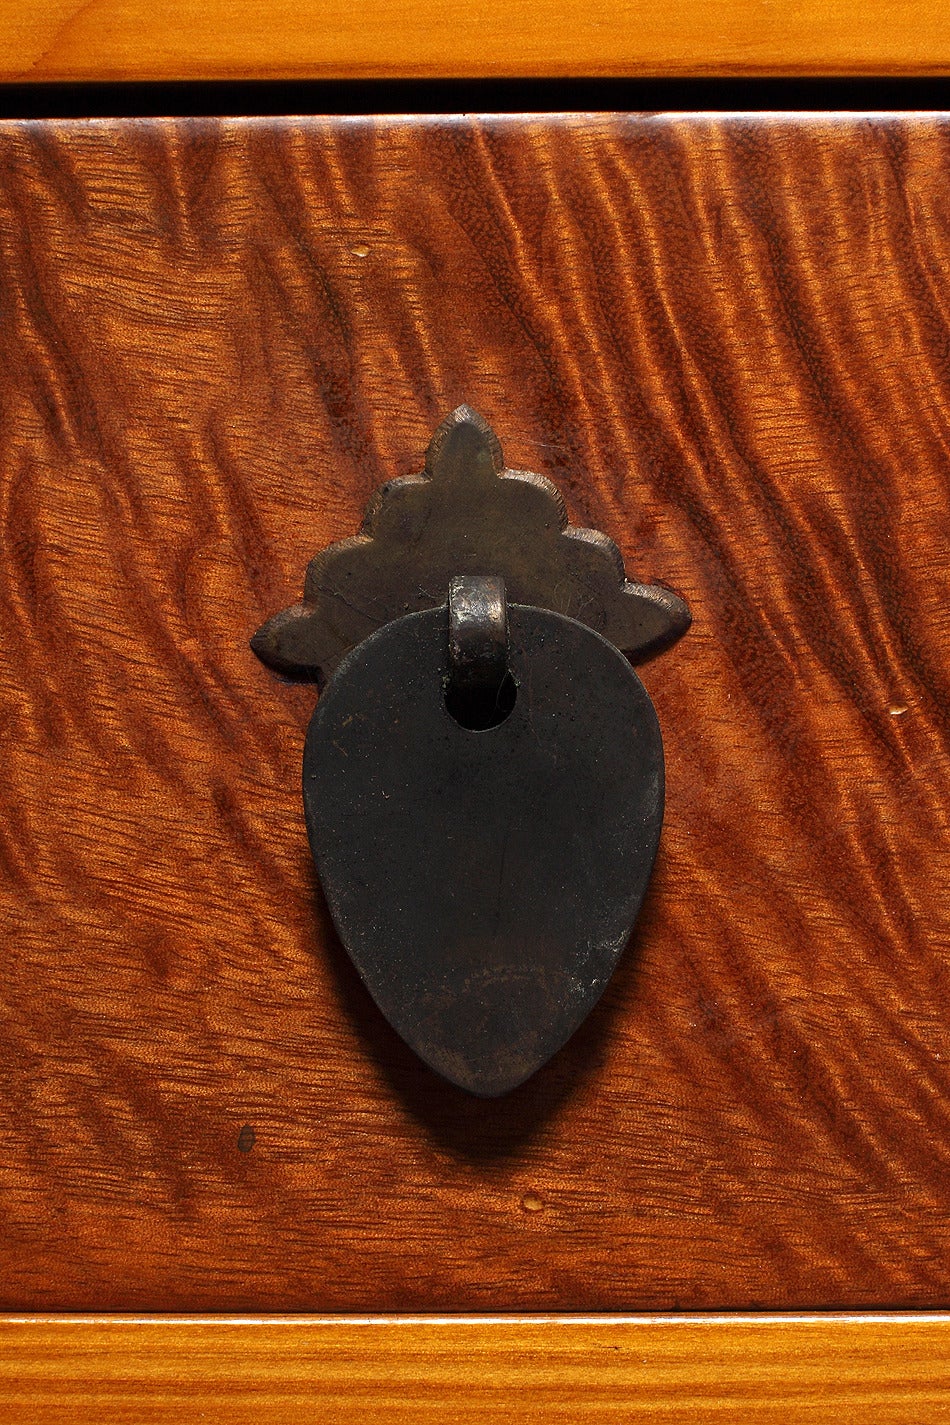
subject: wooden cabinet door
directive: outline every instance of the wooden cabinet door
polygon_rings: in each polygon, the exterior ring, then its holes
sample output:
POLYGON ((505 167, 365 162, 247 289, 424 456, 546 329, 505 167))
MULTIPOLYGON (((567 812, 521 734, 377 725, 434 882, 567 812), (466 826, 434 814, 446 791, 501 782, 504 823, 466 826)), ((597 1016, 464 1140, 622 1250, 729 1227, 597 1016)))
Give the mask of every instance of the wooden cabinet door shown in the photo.
POLYGON ((0 1125, 0 1303, 7 1311, 534 1312, 935 1309, 950 1303, 948 700, 950 127, 940 116, 587 116, 59 122, 0 125, 0 495, 4 790, 0 796, 4 958, 0 1125), (418 469, 431 427, 463 399, 493 421, 510 464, 543 471, 561 486, 573 521, 612 533, 637 578, 666 580, 689 601, 696 623, 678 647, 642 671, 665 733, 668 793, 661 852, 646 907, 614 981, 583 1029, 542 1072, 506 1100, 476 1101, 432 1076, 384 1024, 335 939, 309 858, 299 801, 300 753, 315 690, 277 680, 247 648, 261 618, 296 597, 308 556, 353 529, 380 481, 418 469))

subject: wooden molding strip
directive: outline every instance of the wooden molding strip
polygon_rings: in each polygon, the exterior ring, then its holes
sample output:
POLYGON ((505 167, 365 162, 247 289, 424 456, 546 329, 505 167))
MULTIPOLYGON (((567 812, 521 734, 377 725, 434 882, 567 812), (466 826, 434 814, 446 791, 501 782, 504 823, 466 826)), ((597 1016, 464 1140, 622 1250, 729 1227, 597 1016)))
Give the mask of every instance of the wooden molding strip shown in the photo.
POLYGON ((207 1421, 254 1425, 362 1425, 383 1420, 389 1425, 479 1425, 503 1419, 507 1425, 645 1421, 684 1422, 835 1422, 920 1425, 950 1419, 950 1314, 413 1317, 0 1316, 0 1422, 107 1425, 207 1421))
POLYGON ((594 0, 580 6, 573 0, 481 0, 375 0, 361 7, 348 0, 274 0, 265 6, 244 0, 226 6, 213 0, 176 0, 161 6, 146 0, 101 0, 96 5, 73 0, 0 0, 0 80, 132 80, 390 77, 780 75, 931 75, 950 71, 950 7, 938 0, 816 0, 808 5, 766 4, 759 0, 594 0))

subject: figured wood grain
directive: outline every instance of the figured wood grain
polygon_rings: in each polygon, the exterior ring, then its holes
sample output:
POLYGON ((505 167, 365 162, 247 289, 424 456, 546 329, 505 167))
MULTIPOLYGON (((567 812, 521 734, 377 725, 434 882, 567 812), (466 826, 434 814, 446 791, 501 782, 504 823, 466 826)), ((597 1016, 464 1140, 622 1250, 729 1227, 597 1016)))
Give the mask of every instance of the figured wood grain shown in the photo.
POLYGON ((0 127, 0 419, 3 978, 0 982, 0 1302, 9 1310, 435 1311, 938 1307, 950 1302, 948 699, 950 127, 943 118, 584 118, 50 123, 0 127), (574 521, 614 535, 635 578, 665 580, 688 600, 696 622, 684 642, 644 670, 667 746, 667 813, 658 865, 638 930, 601 1004, 562 1053, 510 1099, 477 1102, 431 1076, 382 1022, 335 939, 314 879, 300 811, 300 760, 314 690, 282 682, 255 661, 246 641, 265 615, 294 599, 313 550, 352 531, 379 481, 418 468, 432 426, 462 399, 482 410, 503 437, 508 460, 556 479, 574 521))
POLYGON ((740 1317, 312 1318, 49 1317, 0 1319, 0 1422, 81 1425, 174 1425, 226 1420, 231 1425, 365 1425, 366 1420, 415 1425, 443 1422, 448 1409, 460 1425, 482 1425, 486 1419, 504 1419, 508 1425, 546 1425, 550 1422, 667 1421, 779 1422, 783 1425, 874 1421, 876 1425, 913 1425, 950 1420, 950 1320, 945 1316, 777 1317, 740 1317))
POLYGON ((225 5, 219 0, 176 0, 157 6, 145 0, 0 0, 0 79, 34 81, 322 78, 751 75, 936 75, 950 71, 950 10, 938 0, 813 0, 808 5, 737 0, 592 0, 581 6, 570 0, 413 0, 375 0, 358 6, 350 0, 241 0, 225 5))

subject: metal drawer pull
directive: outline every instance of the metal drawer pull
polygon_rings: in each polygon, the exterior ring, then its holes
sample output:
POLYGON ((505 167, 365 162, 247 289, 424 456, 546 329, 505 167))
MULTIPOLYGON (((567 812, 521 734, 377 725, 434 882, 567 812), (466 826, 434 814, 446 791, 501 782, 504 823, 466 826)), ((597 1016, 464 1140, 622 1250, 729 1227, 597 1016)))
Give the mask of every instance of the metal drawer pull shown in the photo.
POLYGON ((442 422, 429 445, 424 473, 391 481, 375 492, 359 535, 322 550, 308 567, 303 601, 270 619, 251 640, 258 657, 280 672, 310 675, 325 685, 306 736, 303 797, 310 843, 335 926, 353 961, 387 1020, 426 1063, 463 1089, 485 1096, 504 1094, 534 1073, 574 1032, 598 999, 629 937, 653 867, 663 815, 663 752, 656 712, 626 657, 656 653, 685 633, 691 618, 683 601, 665 588, 628 582, 617 546, 597 531, 570 528, 556 487, 540 475, 505 470, 497 437, 481 417, 463 405, 442 422))

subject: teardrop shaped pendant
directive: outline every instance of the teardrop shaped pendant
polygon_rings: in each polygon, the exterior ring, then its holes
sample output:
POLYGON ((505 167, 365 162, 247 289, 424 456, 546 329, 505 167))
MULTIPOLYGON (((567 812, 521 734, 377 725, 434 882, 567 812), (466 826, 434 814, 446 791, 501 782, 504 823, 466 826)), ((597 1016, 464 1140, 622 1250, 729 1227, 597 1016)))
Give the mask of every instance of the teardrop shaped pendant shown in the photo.
POLYGON ((557 489, 542 476, 505 470, 495 433, 474 411, 461 406, 436 430, 422 475, 393 480, 376 492, 360 535, 319 553, 308 568, 304 602, 277 615, 257 632, 251 646, 268 665, 327 681, 308 731, 304 759, 304 804, 311 847, 335 925, 359 972, 388 1021, 424 1061, 453 1083, 483 1097, 503 1094, 526 1080, 562 1046, 596 1003, 629 937, 652 870, 663 819, 663 746, 653 705, 627 658, 660 651, 688 629, 686 604, 666 589, 627 582, 617 547, 598 532, 569 528, 557 489))

